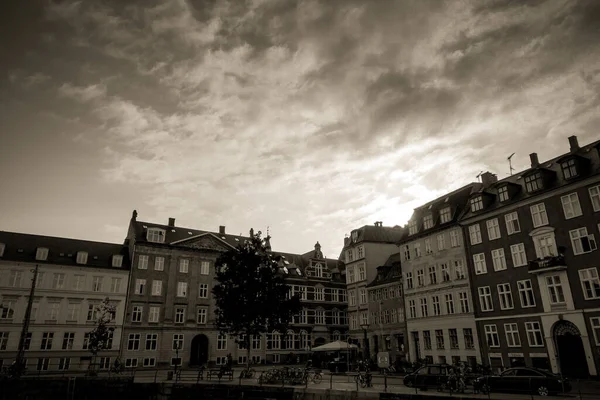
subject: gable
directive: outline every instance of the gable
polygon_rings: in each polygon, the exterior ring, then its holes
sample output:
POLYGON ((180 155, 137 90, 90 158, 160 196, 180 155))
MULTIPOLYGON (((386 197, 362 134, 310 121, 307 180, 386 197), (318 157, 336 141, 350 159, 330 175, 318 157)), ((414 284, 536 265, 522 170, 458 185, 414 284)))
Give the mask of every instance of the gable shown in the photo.
POLYGON ((193 237, 180 241, 172 242, 171 245, 175 245, 187 248, 202 250, 210 250, 224 252, 228 251, 234 248, 227 243, 221 240, 210 233, 206 233, 198 236, 193 237))

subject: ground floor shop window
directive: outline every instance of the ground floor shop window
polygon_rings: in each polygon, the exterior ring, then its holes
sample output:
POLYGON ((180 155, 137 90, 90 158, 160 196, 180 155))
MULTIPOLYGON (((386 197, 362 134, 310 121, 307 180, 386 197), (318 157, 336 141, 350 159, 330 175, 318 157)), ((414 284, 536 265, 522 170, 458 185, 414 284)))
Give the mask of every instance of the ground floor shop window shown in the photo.
POLYGON ((551 368, 548 357, 532 357, 531 359, 532 367, 551 371, 551 368))
POLYGON ((510 357, 510 367, 524 367, 526 366, 525 359, 524 357, 510 357))

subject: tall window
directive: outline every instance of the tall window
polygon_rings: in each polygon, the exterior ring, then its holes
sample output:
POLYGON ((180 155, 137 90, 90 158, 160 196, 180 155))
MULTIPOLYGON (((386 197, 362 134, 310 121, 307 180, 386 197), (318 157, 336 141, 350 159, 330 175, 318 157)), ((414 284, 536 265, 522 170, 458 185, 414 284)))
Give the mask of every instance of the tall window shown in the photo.
POLYGON ((425 252, 426 254, 430 254, 434 251, 432 251, 431 242, 430 238, 426 238, 424 241, 425 245, 425 252))
POLYGON ((592 328, 593 334, 595 339, 595 343, 596 345, 600 345, 600 317, 594 317, 590 318, 590 324, 592 328))
POLYGON ((459 247, 460 245, 460 230, 458 229, 454 229, 450 231, 450 239, 451 247, 459 247))
POLYGON ((145 346, 145 350, 157 350, 157 348, 158 334, 154 333, 150 333, 152 334, 146 334, 145 346))
POLYGON ((409 300, 409 315, 411 319, 417 318, 416 317, 416 305, 415 300, 409 300))
POLYGON ((197 311, 197 323, 200 324, 206 324, 207 320, 207 309, 205 308, 198 308, 197 311))
POLYGON ((561 201, 565 218, 565 219, 569 219, 580 216, 582 215, 582 211, 580 203, 578 197, 577 193, 572 193, 561 197, 561 201))
POLYGON ((423 218, 423 228, 425 229, 429 229, 433 227, 433 217, 432 215, 428 215, 423 218))
POLYGON ((418 232, 417 221, 415 220, 411 220, 413 221, 409 221, 409 235, 412 235, 417 233, 418 232))
POLYGON ((210 262, 208 261, 201 261, 200 270, 200 274, 203 275, 209 275, 210 266, 210 262))
MULTIPOLYGON (((359 298, 360 304, 367 304, 367 293, 365 288, 361 288, 360 290, 359 288, 359 298)), ((323 295, 321 295, 321 300, 323 300, 323 295)), ((323 291, 323 288, 320 288, 321 292, 323 291)), ((317 298, 316 300, 318 300, 317 298)))
POLYGON ((151 323, 158 323, 159 321, 160 311, 160 307, 158 306, 150 306, 149 309, 148 322, 151 323))
POLYGON ((575 159, 570 159, 561 163, 561 168, 565 179, 570 179, 577 176, 577 171, 575 159))
POLYGON ((165 261, 164 257, 158 257, 158 255, 155 259, 154 265, 154 269, 157 271, 164 271, 164 265, 165 261))
POLYGON ((588 190, 593 209, 595 212, 600 211, 600 185, 598 186, 590 187, 588 190))
POLYGON ((48 314, 47 319, 51 321, 57 321, 58 319, 60 308, 60 303, 49 303, 49 310, 48 314))
POLYGON ((505 185, 498 188, 498 194, 500 202, 503 202, 508 200, 509 198, 508 187, 509 186, 505 185))
POLYGON ((173 350, 178 350, 176 349, 182 350, 184 345, 184 335, 182 334, 173 334, 172 349, 173 350))
POLYGON ((141 322, 142 320, 143 306, 133 306, 132 311, 132 322, 141 322))
POLYGON ((442 224, 450 221, 452 217, 451 212, 451 208, 449 207, 444 207, 440 212, 440 223, 442 223, 442 224))
POLYGON ((65 274, 63 273, 54 273, 53 276, 52 289, 62 289, 64 288, 65 278, 65 274))
POLYGON ((487 273, 487 268, 485 258, 485 254, 483 253, 473 254, 474 268, 475 266, 475 273, 478 275, 487 273))
POLYGON ((76 259, 76 263, 79 264, 87 264, 88 254, 89 253, 80 251, 81 252, 77 252, 76 259))
POLYGON ((505 215, 505 220, 507 232, 508 235, 510 235, 521 232, 520 231, 520 225, 517 212, 512 212, 505 215))
POLYGON ((543 336, 539 322, 526 322, 525 327, 528 339, 529 345, 531 347, 543 347, 544 345, 543 336))
POLYGON ((482 239, 480 226, 478 223, 473 225, 469 226, 469 233, 471 245, 482 243, 482 239))
POLYGON ((75 333, 73 332, 65 332, 63 336, 63 340, 62 347, 63 350, 72 350, 74 341, 75 333))
POLYGON ((466 274, 463 262, 463 260, 455 260, 454 263, 455 279, 459 280, 464 279, 466 278, 466 274))
POLYGON ((314 265, 314 269, 315 277, 323 278, 323 266, 321 263, 317 263, 315 264, 314 265))
POLYGON ((439 296, 432 296, 433 315, 435 316, 439 316, 441 314, 441 310, 439 296))
POLYGON ((545 203, 539 203, 530 207, 534 229, 541 226, 548 225, 548 217, 546 212, 545 203))
POLYGON ((454 302, 453 294, 451 293, 447 293, 449 294, 445 294, 445 298, 446 310, 447 314, 453 314, 455 313, 454 302))
POLYGON ((110 292, 113 293, 119 293, 120 291, 120 289, 122 280, 123 279, 114 277, 112 278, 111 279, 110 292))
POLYGON ((596 250, 597 247, 594 235, 588 235, 586 227, 582 227, 574 230, 569 231, 569 233, 574 254, 577 255, 587 253, 596 250))
POLYGON ((497 284, 498 295, 500 304, 500 308, 503 310, 510 309, 514 308, 513 299, 510 285, 509 283, 497 284))
MULTIPOLYGON (((227 336, 222 334, 219 334, 217 337, 217 350, 227 350, 227 336)), ((277 347, 278 349, 279 347, 279 342, 277 347)))
POLYGON ((146 269, 148 268, 148 264, 149 256, 147 255, 139 255, 138 258, 138 269, 146 269))
POLYGON ((201 298, 208 298, 208 284, 204 283, 200 283, 199 286, 198 297, 201 298))
POLYGON ((356 306, 356 291, 354 290, 350 290, 349 293, 349 305, 352 306, 356 306))
POLYGON ((463 335, 465 342, 465 348, 468 349, 473 349, 474 347, 474 341, 473 332, 471 328, 464 328, 463 331, 463 335))
POLYGON ((92 282, 92 291, 97 292, 101 292, 102 290, 103 277, 101 276, 94 276, 92 282))
POLYGON ((531 280, 523 280, 521 281, 517 281, 517 285, 519 293, 521 303, 521 307, 525 308, 530 307, 535 307, 535 300, 531 280))
POLYGON ((560 277, 559 275, 554 275, 552 276, 547 276, 545 279, 551 304, 560 304, 565 303, 565 299, 560 277))
POLYGON ((527 260, 524 245, 523 243, 518 243, 520 244, 511 245, 511 252, 513 264, 514 267, 518 267, 527 265, 527 260))
POLYGON ((530 193, 539 190, 543 188, 543 181, 541 173, 537 172, 536 172, 525 177, 526 190, 530 193))
POLYGON ((421 316, 424 317, 428 317, 428 307, 427 298, 422 298, 420 299, 421 311, 421 316))
POLYGON ((325 324, 325 311, 321 309, 317 309, 315 312, 315 324, 317 324, 321 325, 325 324))
POLYGON ((503 247, 498 249, 492 250, 491 254, 492 256, 494 270, 497 271, 505 270, 507 269, 504 251, 503 247))
POLYGON ((482 196, 479 196, 475 197, 470 200, 471 212, 475 212, 483 209, 483 198, 482 196))
POLYGON ((498 219, 496 218, 495 218, 490 220, 486 221, 486 223, 488 235, 489 240, 495 240, 500 238, 501 236, 498 219))
POLYGON ((428 330, 424 331, 423 330, 424 348, 424 349, 428 350, 432 348, 430 331, 428 330))
POLYGON ((404 259, 405 261, 410 260, 410 249, 409 245, 405 245, 404 248, 403 252, 404 254, 404 259))
POLYGON ((430 284, 437 284, 437 269, 435 265, 431 266, 430 265, 428 269, 429 273, 429 280, 430 284))
POLYGON ((504 324, 505 333, 507 342, 508 347, 520 347, 521 343, 518 329, 518 325, 515 323, 507 323, 509 324, 504 324))
POLYGON ((12 270, 10 271, 9 280, 9 286, 12 287, 21 287, 22 273, 21 271, 12 270))
POLYGON ((51 350, 54 336, 54 332, 43 332, 42 337, 42 339, 40 347, 41 350, 51 350))
POLYGON ((442 278, 442 282, 446 282, 450 281, 450 273, 448 263, 441 263, 440 266, 441 274, 442 278))
POLYGON ((176 307, 175 310, 175 323, 181 324, 184 323, 185 315, 185 307, 176 307))
POLYGON ((457 329, 449 329, 449 331, 450 345, 451 349, 459 349, 459 345, 457 329))
POLYGON ((418 271, 417 269, 417 284, 419 287, 424 286, 424 271, 423 269, 419 269, 418 271))
POLYGON ((177 297, 187 297, 187 282, 178 282, 177 289, 177 297))
POLYGON ((579 270, 579 274, 585 300, 600 299, 600 280, 598 274, 597 267, 579 270))
POLYGON ((135 288, 135 294, 142 295, 144 294, 145 290, 146 283, 146 279, 136 279, 135 288))
POLYGON ((444 344, 444 339, 443 330, 437 330, 435 331, 436 339, 436 348, 439 349, 444 349, 445 345, 444 344))
POLYGON ((489 286, 484 286, 486 287, 479 287, 478 290, 480 302, 481 309, 483 312, 492 311, 493 311, 493 306, 492 299, 491 290, 489 286))
POLYGON ((438 233, 437 238, 438 251, 444 250, 445 248, 445 239, 444 234, 439 234, 438 233))
POLYGON ((162 281, 158 280, 153 280, 152 283, 152 295, 156 296, 160 296, 162 293, 162 281))
POLYGON ((358 279, 361 281, 367 280, 366 279, 366 268, 363 261, 359 266, 358 264, 358 275, 359 275, 358 279))
POLYGON ((421 244, 418 242, 414 244, 414 252, 415 258, 421 257, 422 253, 421 252, 421 244))
POLYGON ((180 259, 179 262, 179 272, 182 273, 188 273, 189 269, 189 259, 180 259))
POLYGON ((470 311, 469 303, 468 294, 467 292, 459 292, 459 298, 461 310, 461 313, 469 313, 470 311))
POLYGON ((500 345, 499 341, 499 337, 496 325, 484 325, 485 337, 486 335, 486 341, 489 347, 499 347, 500 345))
POLYGON ((407 289, 412 289, 413 287, 413 276, 412 272, 407 272, 405 276, 406 286, 407 289))

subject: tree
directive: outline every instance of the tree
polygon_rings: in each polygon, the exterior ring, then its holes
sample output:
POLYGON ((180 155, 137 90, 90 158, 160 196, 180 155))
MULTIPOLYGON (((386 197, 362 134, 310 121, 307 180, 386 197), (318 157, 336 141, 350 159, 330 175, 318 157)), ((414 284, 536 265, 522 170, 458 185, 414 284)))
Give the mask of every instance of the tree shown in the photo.
POLYGON ((227 334, 236 338, 236 343, 243 344, 247 352, 247 368, 249 368, 251 345, 251 341, 254 336, 261 335, 274 329, 285 332, 294 315, 301 310, 299 295, 291 296, 284 278, 279 271, 279 265, 280 257, 270 253, 269 236, 262 240, 260 231, 255 235, 251 229, 249 238, 240 244, 236 248, 221 254, 216 261, 216 277, 217 283, 212 290, 216 304, 216 326, 222 334, 227 334))
POLYGON ((95 368, 97 356, 100 352, 111 348, 113 333, 115 328, 108 326, 115 317, 116 309, 115 305, 111 304, 108 297, 95 307, 94 311, 96 320, 94 329, 89 332, 88 344, 88 348, 93 357, 91 367, 92 373, 95 373, 94 367, 95 368))

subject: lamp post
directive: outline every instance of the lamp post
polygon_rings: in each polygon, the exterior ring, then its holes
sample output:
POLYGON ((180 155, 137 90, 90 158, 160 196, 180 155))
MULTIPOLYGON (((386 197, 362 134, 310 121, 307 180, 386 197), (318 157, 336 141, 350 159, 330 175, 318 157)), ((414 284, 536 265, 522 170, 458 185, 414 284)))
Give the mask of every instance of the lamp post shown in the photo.
POLYGON ((364 323, 366 324, 361 324, 361 328, 363 329, 363 337, 365 350, 364 351, 364 355, 366 360, 369 360, 366 362, 370 362, 370 352, 367 335, 367 331, 369 327, 369 323, 364 323))

